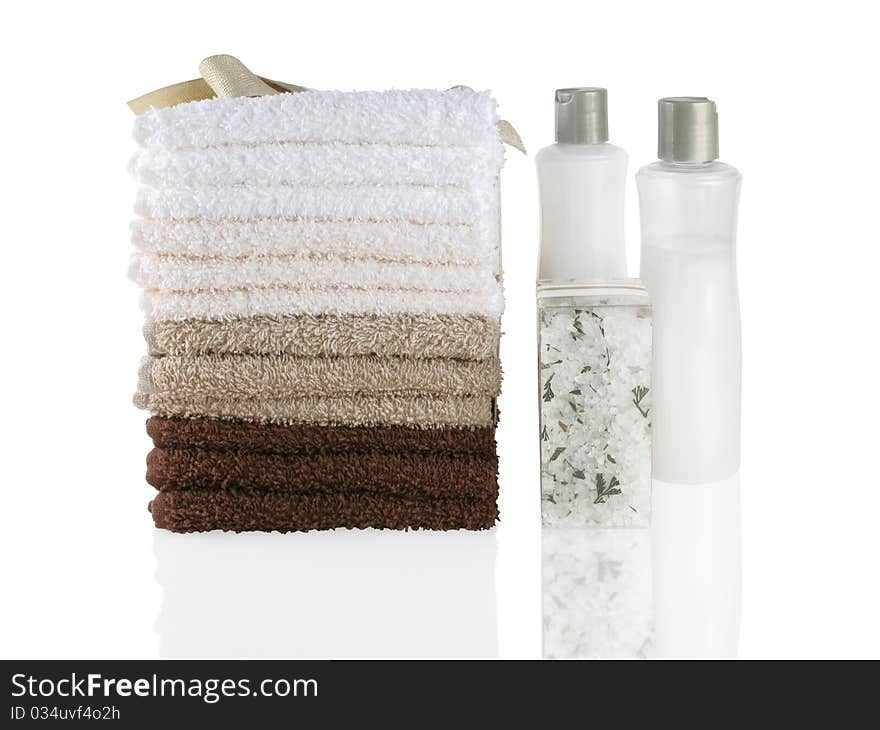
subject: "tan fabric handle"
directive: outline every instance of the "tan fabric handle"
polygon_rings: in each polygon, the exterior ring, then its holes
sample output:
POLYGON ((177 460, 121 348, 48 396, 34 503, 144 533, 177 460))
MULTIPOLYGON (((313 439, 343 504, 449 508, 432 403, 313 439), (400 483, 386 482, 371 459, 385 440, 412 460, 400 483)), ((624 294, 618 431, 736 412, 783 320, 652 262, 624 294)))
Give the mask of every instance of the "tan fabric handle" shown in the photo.
POLYGON ((500 120, 497 124, 501 140, 503 143, 516 149, 524 154, 527 154, 527 150, 519 134, 510 122, 506 120, 500 120))
MULTIPOLYGON (((151 109, 167 108, 183 103, 219 97, 251 97, 282 93, 293 93, 307 91, 306 87, 275 81, 254 74, 238 59, 225 53, 205 58, 198 67, 203 78, 178 83, 156 90, 127 102, 130 108, 137 116, 151 109)), ((497 125, 502 142, 524 153, 526 149, 521 138, 509 121, 501 120, 497 125)))
POLYGON ((238 59, 229 55, 216 55, 204 59, 199 65, 199 71, 203 78, 218 97, 253 97, 281 93, 254 74, 238 59))

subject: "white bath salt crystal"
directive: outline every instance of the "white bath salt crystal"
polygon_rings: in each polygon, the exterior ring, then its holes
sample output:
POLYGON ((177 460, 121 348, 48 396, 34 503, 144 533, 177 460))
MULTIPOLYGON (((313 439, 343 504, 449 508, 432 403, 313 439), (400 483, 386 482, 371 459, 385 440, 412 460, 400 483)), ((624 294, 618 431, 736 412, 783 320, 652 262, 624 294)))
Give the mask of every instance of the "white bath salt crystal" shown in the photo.
POLYGON ((542 582, 543 656, 550 658, 643 658, 654 654, 650 529, 612 530, 581 528, 544 528, 542 532, 542 582))
POLYGON ((650 309, 643 299, 629 303, 597 304, 585 297, 543 300, 539 313, 539 363, 540 373, 542 521, 547 526, 647 526, 650 522, 651 467, 651 361, 652 339, 650 309))

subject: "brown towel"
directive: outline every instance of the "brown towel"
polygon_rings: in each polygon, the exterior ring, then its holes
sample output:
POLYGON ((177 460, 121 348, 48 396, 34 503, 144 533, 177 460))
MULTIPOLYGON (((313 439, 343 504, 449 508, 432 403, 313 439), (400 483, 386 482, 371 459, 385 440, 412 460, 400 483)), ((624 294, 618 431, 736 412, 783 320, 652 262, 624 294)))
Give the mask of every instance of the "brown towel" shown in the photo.
POLYGON ((483 396, 448 396, 354 395, 335 397, 320 396, 316 397, 264 399, 191 397, 175 398, 159 394, 137 394, 134 399, 135 405, 156 415, 171 416, 224 418, 264 423, 368 426, 375 425, 404 425, 422 428, 432 428, 448 426, 485 427, 494 425, 497 420, 494 399, 483 396))
POLYGON ((304 531, 318 529, 351 528, 420 529, 445 530, 464 529, 475 530, 492 528, 499 517, 495 497, 484 499, 417 499, 369 494, 333 494, 291 495, 274 492, 247 494, 217 490, 189 490, 178 492, 160 492, 149 506, 157 527, 177 532, 189 532, 218 530, 237 531, 304 531))
POLYGON ((172 356, 144 358, 140 372, 138 392, 182 399, 191 396, 220 398, 232 395, 238 398, 284 398, 300 396, 337 396, 356 393, 375 394, 485 395, 494 396, 499 394, 501 377, 499 361, 493 358, 481 361, 364 356, 333 358, 302 358, 286 355, 209 355, 196 357, 172 356))
POLYGON ((152 354, 185 355, 228 354, 284 354, 302 357, 376 355, 424 358, 453 358, 479 360, 497 357, 501 326, 496 319, 476 316, 364 315, 302 315, 286 317, 254 317, 223 321, 186 320, 182 321, 147 321, 144 334, 152 354))
POLYGON ((198 449, 152 449, 147 458, 147 482, 164 492, 194 489, 235 489, 250 493, 278 491, 288 494, 333 493, 379 493, 412 497, 476 498, 494 496, 497 492, 497 459, 468 455, 386 454, 364 453, 298 456, 198 449))
POLYGON ((367 427, 257 424, 246 422, 198 418, 165 418, 156 416, 147 419, 146 428, 156 447, 169 449, 178 448, 202 448, 284 454, 338 453, 342 452, 475 454, 495 458, 494 429, 490 427, 417 429, 400 426, 383 426, 367 427))

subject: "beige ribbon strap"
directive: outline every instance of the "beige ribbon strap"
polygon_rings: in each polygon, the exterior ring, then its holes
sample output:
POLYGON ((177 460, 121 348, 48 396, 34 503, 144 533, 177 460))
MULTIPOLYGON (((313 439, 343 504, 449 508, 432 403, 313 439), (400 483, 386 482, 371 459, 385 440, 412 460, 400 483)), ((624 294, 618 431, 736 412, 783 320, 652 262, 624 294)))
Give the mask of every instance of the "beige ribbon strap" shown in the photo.
POLYGON ((497 126, 500 136, 502 142, 518 150, 524 154, 528 154, 526 148, 519 134, 510 122, 506 120, 499 120, 497 126))
POLYGON ((278 93, 291 93, 307 91, 307 87, 300 86, 272 80, 255 75, 238 59, 230 55, 222 54, 206 58, 200 63, 199 70, 203 78, 182 82, 156 90, 128 102, 130 108, 137 116, 151 109, 167 108, 184 103, 222 97, 259 96, 278 93))
POLYGON ((136 115, 140 115, 152 109, 158 109, 165 108, 188 102, 205 100, 216 96, 212 89, 202 78, 179 83, 156 90, 127 102, 127 104, 136 115))
POLYGON ((230 55, 223 54, 208 57, 199 64, 199 71, 203 78, 218 97, 254 97, 280 93, 254 74, 238 59, 230 55))
MULTIPOLYGON (((254 74, 236 57, 224 54, 207 57, 200 63, 199 68, 202 78, 179 83, 156 90, 128 102, 130 108, 137 116, 151 109, 167 108, 183 103, 219 97, 253 97, 281 93, 293 93, 307 91, 306 87, 271 80, 254 74)), ((502 142, 526 154, 526 149, 521 138, 509 121, 501 120, 497 125, 502 142)), ((469 88, 457 86, 452 88, 469 88)))

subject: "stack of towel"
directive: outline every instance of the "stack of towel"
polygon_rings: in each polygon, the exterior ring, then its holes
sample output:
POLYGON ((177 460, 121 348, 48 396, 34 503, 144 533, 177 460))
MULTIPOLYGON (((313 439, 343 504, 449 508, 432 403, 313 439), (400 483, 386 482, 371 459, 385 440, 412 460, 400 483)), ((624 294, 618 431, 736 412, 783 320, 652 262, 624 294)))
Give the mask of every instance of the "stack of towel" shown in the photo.
POLYGON ((456 89, 447 91, 323 92, 282 93, 254 98, 213 98, 145 112, 135 120, 135 137, 141 148, 131 165, 139 182, 132 276, 143 289, 149 354, 141 368, 135 404, 152 412, 146 426, 155 446, 148 458, 147 481, 160 491, 150 505, 155 525, 175 531, 232 530, 300 530, 351 527, 485 529, 497 520, 496 398, 501 378, 498 351, 503 296, 499 281, 498 176, 504 158, 494 101, 489 94, 456 89))

